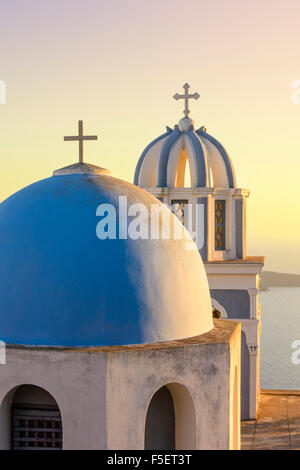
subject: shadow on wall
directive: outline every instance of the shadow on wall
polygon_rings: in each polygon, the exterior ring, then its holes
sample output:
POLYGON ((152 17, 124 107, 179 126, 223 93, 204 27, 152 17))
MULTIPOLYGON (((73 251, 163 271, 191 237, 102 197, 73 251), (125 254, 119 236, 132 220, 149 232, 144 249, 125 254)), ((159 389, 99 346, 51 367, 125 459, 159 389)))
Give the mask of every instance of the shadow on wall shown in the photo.
POLYGON ((152 397, 147 412, 145 427, 145 450, 177 450, 196 449, 196 417, 195 410, 192 398, 186 387, 177 383, 170 383, 160 388, 152 397))

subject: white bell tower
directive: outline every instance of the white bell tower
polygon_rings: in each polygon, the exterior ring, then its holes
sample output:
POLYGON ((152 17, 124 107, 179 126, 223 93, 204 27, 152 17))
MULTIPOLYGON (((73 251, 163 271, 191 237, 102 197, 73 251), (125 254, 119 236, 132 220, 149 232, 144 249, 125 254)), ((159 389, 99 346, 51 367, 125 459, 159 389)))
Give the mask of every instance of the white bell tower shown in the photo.
POLYGON ((242 419, 255 419, 259 395, 259 349, 260 327, 260 307, 258 296, 260 276, 264 263, 264 257, 246 257, 246 201, 250 190, 238 188, 235 173, 231 159, 222 144, 209 134, 204 125, 196 130, 193 120, 189 118, 188 99, 199 99, 199 93, 188 94, 189 84, 184 84, 184 94, 173 95, 176 100, 183 99, 185 103, 184 116, 174 128, 167 127, 166 132, 151 142, 142 153, 135 169, 134 183, 148 191, 170 207, 190 232, 194 239, 204 262, 209 282, 213 306, 219 310, 223 317, 242 322, 242 419))

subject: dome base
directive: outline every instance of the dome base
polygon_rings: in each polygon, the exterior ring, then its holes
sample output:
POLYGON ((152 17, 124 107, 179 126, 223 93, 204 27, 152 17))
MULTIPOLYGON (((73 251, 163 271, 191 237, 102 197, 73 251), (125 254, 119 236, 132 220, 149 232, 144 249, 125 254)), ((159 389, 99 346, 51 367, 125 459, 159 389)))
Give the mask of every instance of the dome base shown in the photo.
POLYGON ((53 171, 53 176, 72 174, 78 174, 99 175, 110 175, 110 171, 104 168, 94 165, 86 163, 79 163, 81 162, 74 164, 53 171))

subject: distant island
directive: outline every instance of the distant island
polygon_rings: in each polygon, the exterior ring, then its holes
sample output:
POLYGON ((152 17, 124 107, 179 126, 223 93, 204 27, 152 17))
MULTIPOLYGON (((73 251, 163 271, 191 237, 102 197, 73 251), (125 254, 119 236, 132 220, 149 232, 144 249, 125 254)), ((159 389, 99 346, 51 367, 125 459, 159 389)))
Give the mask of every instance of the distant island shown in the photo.
POLYGON ((269 271, 263 271, 262 276, 260 287, 261 291, 267 291, 271 287, 300 287, 300 275, 296 274, 281 273, 277 272, 269 271))

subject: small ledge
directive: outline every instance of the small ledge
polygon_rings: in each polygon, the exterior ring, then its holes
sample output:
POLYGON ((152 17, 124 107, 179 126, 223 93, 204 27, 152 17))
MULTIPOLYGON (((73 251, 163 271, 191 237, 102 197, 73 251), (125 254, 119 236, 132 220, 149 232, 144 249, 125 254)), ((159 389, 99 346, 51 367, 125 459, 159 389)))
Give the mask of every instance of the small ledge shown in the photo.
POLYGON ((77 163, 62 168, 57 170, 53 170, 53 176, 63 175, 74 174, 98 175, 110 175, 110 171, 104 168, 94 165, 86 163, 77 163))

